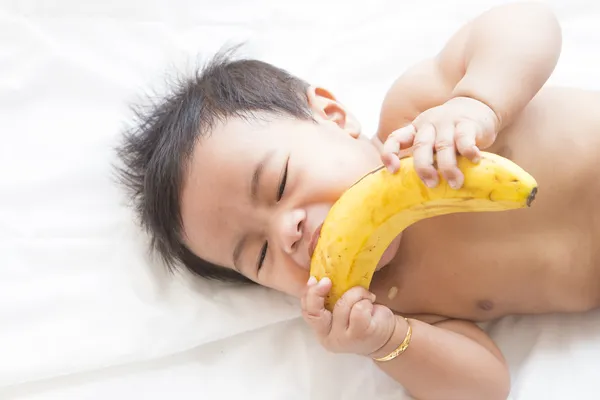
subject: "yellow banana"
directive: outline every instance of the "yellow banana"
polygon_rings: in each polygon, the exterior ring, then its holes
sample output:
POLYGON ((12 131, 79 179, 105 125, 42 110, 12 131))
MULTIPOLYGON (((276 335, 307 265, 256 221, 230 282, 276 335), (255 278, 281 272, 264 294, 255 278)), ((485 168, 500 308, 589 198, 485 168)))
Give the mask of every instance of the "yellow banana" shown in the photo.
POLYGON ((332 287, 326 301, 326 308, 330 310, 345 291, 355 286, 361 286, 368 289, 377 264, 392 240, 410 225, 423 219, 451 213, 501 211, 529 207, 537 192, 537 183, 534 178, 512 161, 491 153, 482 152, 481 160, 477 165, 462 156, 458 156, 458 166, 465 176, 463 188, 457 190, 451 189, 446 181, 442 179, 437 187, 429 188, 422 182, 414 169, 412 157, 402 159, 399 173, 392 174, 382 167, 366 175, 346 191, 333 206, 324 221, 311 261, 310 273, 318 279, 329 277, 332 281, 332 287))

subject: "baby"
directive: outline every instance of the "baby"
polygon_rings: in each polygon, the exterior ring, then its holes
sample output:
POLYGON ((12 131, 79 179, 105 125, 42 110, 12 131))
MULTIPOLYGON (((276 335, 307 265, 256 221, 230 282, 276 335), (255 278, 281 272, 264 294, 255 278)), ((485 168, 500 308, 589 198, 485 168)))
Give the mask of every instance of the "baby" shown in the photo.
POLYGON ((561 49, 561 30, 553 13, 540 3, 517 3, 493 8, 459 29, 439 53, 415 65, 398 78, 383 100, 378 130, 371 140, 364 136, 354 115, 325 88, 313 86, 272 65, 254 60, 231 60, 227 53, 218 54, 211 63, 142 115, 135 129, 127 133, 118 153, 124 163, 120 175, 132 194, 141 222, 151 235, 153 247, 171 269, 180 264, 203 278, 259 284, 300 298, 305 320, 325 348, 332 352, 360 354, 373 361, 417 399, 506 399, 510 389, 509 371, 500 350, 475 323, 514 314, 585 311, 600 306, 600 261, 596 245, 600 239, 600 180, 597 176, 600 150, 600 93, 568 88, 542 88, 556 65, 561 49), (398 236, 383 255, 369 291, 359 287, 348 290, 330 313, 323 304, 332 282, 309 277, 310 258, 322 222, 335 200, 359 178, 382 164, 395 173, 401 157, 411 154, 420 177, 428 186, 438 185, 440 175, 456 189, 464 183, 456 164, 457 153, 477 162, 483 148, 512 160, 536 177, 540 191, 531 208, 497 213, 454 214, 420 221, 398 236))

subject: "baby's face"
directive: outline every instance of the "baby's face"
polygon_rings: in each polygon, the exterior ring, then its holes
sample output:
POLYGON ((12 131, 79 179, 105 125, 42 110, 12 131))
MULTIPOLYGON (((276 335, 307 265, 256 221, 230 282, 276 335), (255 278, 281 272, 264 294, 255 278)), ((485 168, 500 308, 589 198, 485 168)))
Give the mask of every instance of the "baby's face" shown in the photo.
POLYGON ((272 116, 267 119, 249 120, 235 118, 217 126, 197 144, 182 195, 182 215, 187 247, 200 257, 215 264, 234 269, 257 283, 299 297, 309 277, 310 256, 318 231, 333 203, 358 179, 381 164, 378 152, 368 139, 351 134, 348 128, 328 119, 316 116, 317 122, 272 116))

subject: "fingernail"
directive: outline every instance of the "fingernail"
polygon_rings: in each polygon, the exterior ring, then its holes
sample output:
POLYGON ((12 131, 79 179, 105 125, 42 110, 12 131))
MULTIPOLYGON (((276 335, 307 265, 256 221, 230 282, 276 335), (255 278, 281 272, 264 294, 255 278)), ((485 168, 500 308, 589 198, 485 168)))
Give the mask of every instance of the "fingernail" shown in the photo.
POLYGON ((308 281, 307 284, 308 286, 312 286, 317 283, 317 279, 313 276, 311 276, 308 281))
POLYGON ((396 158, 395 160, 393 155, 389 155, 383 159, 386 169, 392 174, 396 173, 398 171, 399 167, 399 162, 397 162, 396 158))
POLYGON ((459 187, 459 182, 453 179, 448 181, 449 185, 452 189, 458 189, 459 187))
POLYGON ((322 287, 328 284, 330 280, 329 278, 325 277, 321 279, 318 284, 319 287, 322 287))
POLYGON ((427 187, 428 186, 430 188, 435 188, 435 187, 437 183, 434 179, 425 179, 425 181, 424 181, 427 187))
POLYGON ((474 146, 473 149, 473 151, 477 154, 473 157, 472 162, 475 163, 479 163, 480 161, 479 148, 478 150, 477 146, 474 146))
POLYGON ((371 294, 371 301, 374 302, 375 302, 376 298, 376 295, 375 294, 371 294))
POLYGON ((413 124, 410 124, 400 129, 399 131, 406 132, 414 132, 415 130, 415 128, 413 124))

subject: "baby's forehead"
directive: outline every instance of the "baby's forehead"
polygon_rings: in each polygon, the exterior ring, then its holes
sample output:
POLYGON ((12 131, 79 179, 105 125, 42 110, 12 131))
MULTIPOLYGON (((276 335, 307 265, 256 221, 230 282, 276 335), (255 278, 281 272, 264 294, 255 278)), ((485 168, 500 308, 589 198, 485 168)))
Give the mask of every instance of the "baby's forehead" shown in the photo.
POLYGON ((258 115, 245 117, 247 116, 230 117, 226 119, 218 121, 210 127, 209 131, 199 136, 199 142, 202 146, 227 147, 232 147, 236 143, 246 146, 256 142, 262 136, 269 135, 278 124, 279 121, 271 117, 258 115))
MULTIPOLYGON (((289 147, 292 137, 299 137, 293 133, 299 133, 303 128, 298 122, 290 117, 280 117, 261 114, 251 117, 233 117, 215 124, 210 131, 199 137, 192 154, 193 162, 211 163, 215 161, 218 165, 223 162, 233 162, 242 163, 256 161, 257 154, 270 150, 277 151, 289 147)), ((213 165, 205 165, 206 168, 213 169, 213 165)))

